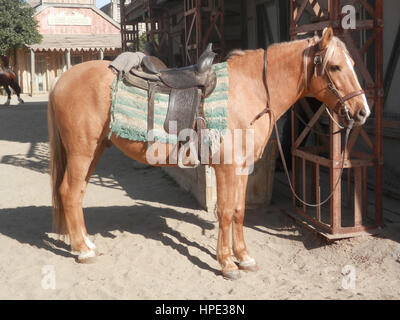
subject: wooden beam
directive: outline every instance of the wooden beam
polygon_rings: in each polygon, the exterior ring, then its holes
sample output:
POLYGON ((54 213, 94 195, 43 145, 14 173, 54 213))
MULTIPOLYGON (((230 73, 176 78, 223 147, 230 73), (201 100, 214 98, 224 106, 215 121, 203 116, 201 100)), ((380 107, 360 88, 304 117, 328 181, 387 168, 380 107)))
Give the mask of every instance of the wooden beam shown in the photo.
POLYGON ((398 63, 400 55, 400 24, 399 24, 394 44, 392 50, 390 58, 386 70, 386 74, 384 80, 384 90, 385 94, 384 103, 384 107, 386 106, 387 98, 388 98, 392 83, 394 76, 398 63))
POLYGON ((31 82, 31 86, 30 95, 32 96, 35 91, 35 76, 36 78, 35 69, 35 53, 33 49, 30 49, 30 64, 31 82))
POLYGON ((374 8, 370 5, 369 4, 367 1, 363 0, 357 0, 365 9, 371 16, 373 18, 377 17, 375 16, 375 12, 374 8))
POLYGON ((302 191, 303 209, 304 213, 306 213, 307 209, 307 207, 305 203, 307 202, 307 182, 306 184, 307 176, 307 172, 306 159, 303 158, 302 161, 302 191))
MULTIPOLYGON (((320 178, 320 166, 319 164, 315 164, 315 188, 316 196, 315 201, 318 205, 321 201, 321 197, 320 178)), ((316 217, 318 221, 321 221, 321 207, 319 204, 316 208, 316 217)))
MULTIPOLYGON (((337 233, 340 230, 341 226, 341 169, 330 167, 330 192, 332 192, 332 197, 330 200, 330 220, 333 234, 337 233)), ((336 121, 336 123, 330 119, 330 159, 334 161, 341 161, 341 134, 337 125, 335 124, 339 122, 339 117, 336 113, 332 115, 336 121)))
MULTIPOLYGON (((311 107, 309 103, 306 99, 300 99, 300 101, 299 101, 308 118, 311 119, 313 116, 313 112, 311 107)), ((324 144, 328 145, 329 143, 327 136, 319 135, 320 138, 324 144)), ((317 130, 321 131, 319 132, 324 132, 323 128, 322 127, 319 122, 316 122, 315 127, 316 125, 317 130)))
POLYGON ((318 2, 319 1, 313 0, 309 0, 310 5, 311 5, 315 15, 318 17, 323 17, 324 15, 324 14, 321 7, 318 2))
MULTIPOLYGON (((362 182, 362 168, 360 167, 355 167, 354 170, 354 226, 357 227, 362 225, 363 198, 362 182)), ((368 205, 365 202, 364 205, 368 205)))
POLYGON ((296 13, 296 16, 294 20, 293 24, 296 26, 298 22, 303 14, 304 10, 305 9, 307 5, 309 0, 303 0, 303 1, 300 7, 296 13))
POLYGON ((311 129, 318 120, 323 112, 325 111, 325 107, 323 106, 322 105, 312 118, 302 132, 298 138, 297 138, 293 147, 295 149, 297 149, 308 134, 309 133, 311 129))
POLYGON ((65 55, 66 53, 66 63, 67 69, 70 69, 71 67, 71 58, 70 49, 67 49, 65 55))
POLYGON ((343 35, 343 39, 344 39, 348 49, 352 56, 352 57, 356 63, 355 67, 359 70, 368 87, 374 87, 375 83, 372 77, 365 64, 364 65, 364 60, 360 53, 358 48, 355 43, 354 40, 351 35, 346 29, 343 35))

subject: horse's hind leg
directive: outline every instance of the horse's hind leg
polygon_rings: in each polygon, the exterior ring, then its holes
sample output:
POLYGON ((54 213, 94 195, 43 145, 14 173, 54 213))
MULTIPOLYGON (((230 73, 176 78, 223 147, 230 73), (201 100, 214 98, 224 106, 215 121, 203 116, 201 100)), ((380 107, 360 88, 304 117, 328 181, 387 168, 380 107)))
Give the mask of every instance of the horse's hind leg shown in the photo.
POLYGON ((7 100, 5 104, 3 105, 8 105, 6 106, 10 105, 11 97, 11 91, 8 86, 9 85, 4 85, 4 88, 6 92, 8 97, 7 96, 7 100))
POLYGON ((17 82, 15 82, 10 85, 15 92, 18 98, 19 103, 24 103, 24 100, 20 97, 21 89, 17 82))
POLYGON ((78 260, 80 262, 91 262, 96 256, 95 247, 88 237, 85 225, 82 206, 83 199, 89 178, 96 165, 99 158, 104 150, 105 145, 101 144, 97 148, 93 156, 71 155, 67 156, 67 164, 65 174, 59 190, 61 198, 69 236, 70 236, 71 246, 72 250, 79 253, 78 260))
POLYGON ((243 231, 243 224, 245 204, 245 200, 248 175, 237 175, 234 165, 221 165, 215 167, 217 183, 217 189, 218 197, 217 210, 219 221, 219 227, 217 251, 217 258, 222 267, 222 273, 225 278, 236 279, 240 276, 238 268, 232 258, 230 249, 229 236, 231 225, 233 232, 233 249, 235 257, 239 260, 239 268, 248 270, 255 269, 256 265, 255 261, 248 254, 244 240, 243 231))
MULTIPOLYGON (((96 149, 95 153, 88 170, 85 180, 85 185, 84 187, 86 191, 87 184, 89 183, 90 178, 96 167, 99 160, 105 149, 107 145, 108 144, 104 141, 103 143, 99 144, 98 148, 96 149)), ((81 213, 80 215, 81 219, 81 223, 83 227, 83 233, 85 238, 85 242, 93 249, 95 249, 96 248, 94 244, 89 240, 87 231, 85 226, 83 210, 82 206, 80 206, 81 213)))

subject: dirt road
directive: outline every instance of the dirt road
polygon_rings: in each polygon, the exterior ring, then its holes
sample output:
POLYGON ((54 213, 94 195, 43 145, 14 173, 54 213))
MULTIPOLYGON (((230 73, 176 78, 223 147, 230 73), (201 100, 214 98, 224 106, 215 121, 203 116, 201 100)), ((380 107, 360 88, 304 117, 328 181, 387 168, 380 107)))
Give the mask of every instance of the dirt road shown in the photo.
POLYGON ((328 245, 314 234, 297 226, 274 205, 269 208, 247 211, 245 233, 250 252, 257 261, 260 269, 257 273, 242 273, 241 279, 234 281, 224 280, 219 273, 219 266, 215 258, 217 227, 214 215, 202 211, 191 196, 182 190, 160 169, 144 166, 129 159, 113 147, 107 150, 90 182, 84 202, 84 211, 88 232, 102 254, 94 265, 77 264, 67 245, 56 241, 51 229, 51 199, 49 182, 46 107, 45 97, 34 98, 25 97, 25 105, 0 106, 0 299, 307 299, 400 299, 400 265, 395 258, 400 252, 400 224, 389 225, 379 236, 347 240, 328 245))

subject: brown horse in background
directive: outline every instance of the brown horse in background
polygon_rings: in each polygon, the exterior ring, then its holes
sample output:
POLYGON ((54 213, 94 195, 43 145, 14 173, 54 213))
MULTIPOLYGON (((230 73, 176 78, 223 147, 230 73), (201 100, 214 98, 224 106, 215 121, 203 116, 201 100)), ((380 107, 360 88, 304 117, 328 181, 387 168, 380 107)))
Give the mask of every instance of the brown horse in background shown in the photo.
MULTIPOLYGON (((252 156, 256 160, 260 158, 271 134, 274 123, 298 100, 306 95, 311 94, 337 112, 343 112, 358 125, 364 124, 370 113, 367 102, 353 68, 354 64, 342 42, 333 35, 332 28, 324 29, 322 38, 317 37, 274 45, 265 50, 236 51, 227 61, 229 74, 228 129, 254 129, 254 148, 252 156), (269 100, 269 111, 251 125, 252 121, 267 105, 269 100), (268 66, 266 76, 264 58, 265 53, 268 66)), ((71 247, 78 255, 78 262, 88 262, 96 256, 96 246, 89 240, 84 221, 82 202, 89 179, 101 155, 110 142, 131 158, 147 164, 146 156, 147 142, 135 142, 113 135, 108 139, 110 119, 111 85, 115 77, 108 67, 109 61, 92 61, 74 66, 60 77, 50 93, 48 108, 48 119, 51 155, 51 170, 53 193, 53 206, 54 224, 59 234, 69 235, 71 247)), ((224 164, 224 158, 237 152, 246 153, 246 143, 241 145, 242 150, 235 150, 236 146, 229 149, 224 148, 225 139, 220 146, 221 164, 211 164, 215 170, 217 182, 217 212, 219 223, 217 251, 216 255, 224 277, 234 279, 240 277, 239 269, 253 271, 257 270, 257 265, 246 248, 243 231, 246 190, 248 175, 237 175, 237 170, 245 165, 234 160, 232 164, 224 164), (230 231, 232 227, 233 253, 237 263, 232 258, 230 246, 230 231)), ((174 147, 168 144, 165 150, 170 150, 174 147)))
POLYGON ((11 87, 14 91, 18 98, 19 103, 24 103, 20 96, 21 90, 20 86, 19 86, 15 72, 10 69, 6 68, 0 68, 0 87, 3 86, 8 96, 7 100, 5 104, 5 105, 9 105, 11 100, 11 91, 9 87, 11 87))

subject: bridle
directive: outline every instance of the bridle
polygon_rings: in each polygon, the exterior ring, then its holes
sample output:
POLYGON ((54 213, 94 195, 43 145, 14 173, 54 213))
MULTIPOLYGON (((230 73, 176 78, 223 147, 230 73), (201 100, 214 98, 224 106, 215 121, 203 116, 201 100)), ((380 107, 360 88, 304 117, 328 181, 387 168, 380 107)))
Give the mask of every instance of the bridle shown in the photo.
MULTIPOLYGON (((335 95, 338 100, 336 104, 334 109, 337 113, 340 116, 347 119, 348 122, 354 124, 354 121, 350 114, 349 109, 346 104, 346 102, 352 99, 365 93, 362 89, 354 91, 344 96, 341 95, 339 91, 335 85, 330 73, 329 70, 322 70, 323 58, 324 52, 325 50, 320 51, 315 49, 316 52, 314 56, 313 63, 314 72, 311 73, 315 76, 313 77, 318 77, 323 75, 323 73, 326 73, 328 80, 327 88, 331 93, 335 95), (321 68, 320 72, 318 72, 318 68, 321 68)), ((304 59, 307 59, 308 53, 312 44, 310 41, 308 47, 306 50, 304 59)), ((314 43, 314 48, 319 45, 314 43)), ((306 89, 308 88, 308 84, 306 84, 306 89)))
MULTIPOLYGON (((279 136, 279 132, 276 119, 270 107, 270 98, 267 80, 267 49, 264 52, 264 82, 266 90, 267 100, 265 109, 254 118, 250 124, 251 125, 265 114, 269 114, 271 115, 270 119, 273 123, 279 151, 284 170, 288 180, 291 191, 295 198, 304 205, 311 207, 318 207, 325 204, 331 199, 339 184, 344 170, 345 156, 345 150, 342 151, 342 162, 341 171, 334 186, 333 187, 331 192, 327 198, 319 203, 311 204, 305 201, 298 196, 292 185, 279 136)), ((337 97, 338 101, 335 106, 335 110, 341 117, 345 117, 347 121, 344 147, 347 149, 350 133, 354 125, 354 120, 350 114, 349 109, 346 105, 346 102, 360 95, 364 94, 364 90, 357 90, 348 94, 343 97, 336 87, 328 70, 325 70, 328 80, 328 84, 326 88, 328 90, 337 97)), ((316 77, 323 75, 322 65, 323 63, 323 56, 324 52, 315 50, 315 54, 313 60, 313 75, 316 77), (322 69, 318 75, 318 68, 322 69)), ((310 40, 308 46, 304 54, 304 66, 305 72, 308 72, 307 65, 308 54, 312 45, 310 40)), ((305 89, 306 91, 309 85, 305 82, 305 89)), ((308 74, 304 74, 306 80, 308 74)), ((313 46, 318 46, 318 43, 313 46)))

